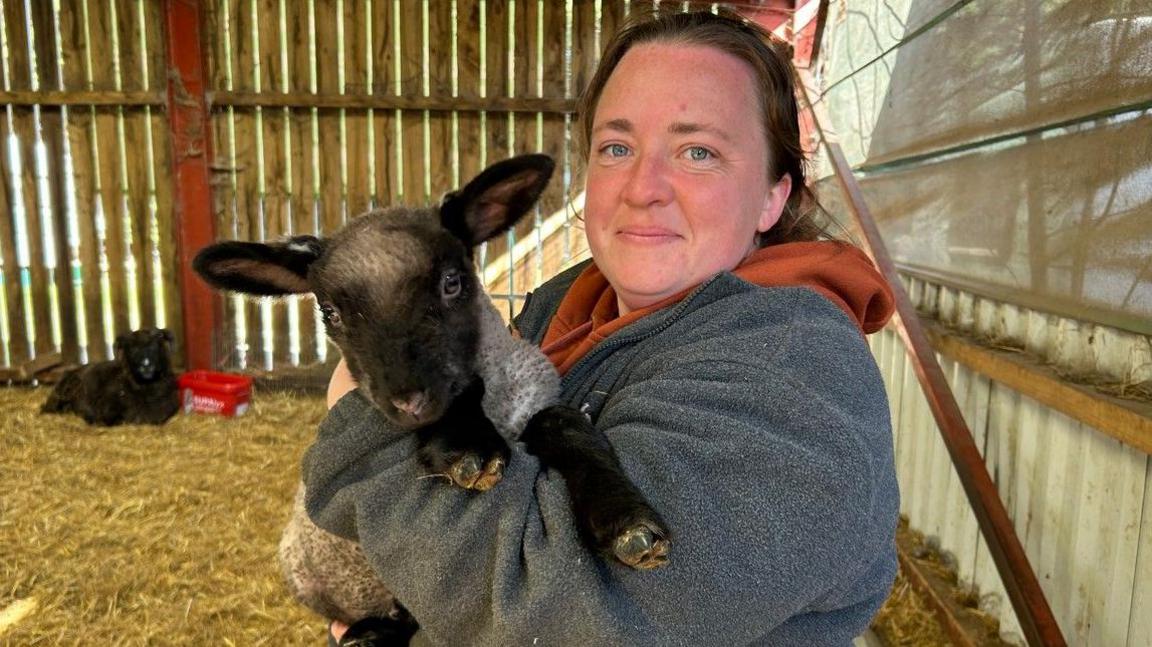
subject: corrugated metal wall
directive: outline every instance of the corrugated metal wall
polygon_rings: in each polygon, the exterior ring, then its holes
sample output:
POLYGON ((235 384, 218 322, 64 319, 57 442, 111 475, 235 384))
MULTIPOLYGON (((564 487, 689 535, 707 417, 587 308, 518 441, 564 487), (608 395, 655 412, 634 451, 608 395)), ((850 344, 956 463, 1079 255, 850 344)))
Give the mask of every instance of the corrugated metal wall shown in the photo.
MULTIPOLYGON (((1146 2, 1064 2, 969 0, 831 1, 820 62, 823 96, 837 135, 861 178, 865 196, 923 314, 972 338, 1006 345, 1081 381, 1152 387, 1152 80, 1152 5, 1146 2)), ((1152 645, 1152 466, 1149 455, 943 356, 941 361, 1069 645, 1152 645)), ((889 386, 904 512, 912 524, 954 555, 961 579, 978 585, 987 607, 998 612, 1010 637, 1020 631, 898 337, 890 329, 870 340, 889 386)), ((838 211, 834 186, 829 182, 821 196, 838 211)))

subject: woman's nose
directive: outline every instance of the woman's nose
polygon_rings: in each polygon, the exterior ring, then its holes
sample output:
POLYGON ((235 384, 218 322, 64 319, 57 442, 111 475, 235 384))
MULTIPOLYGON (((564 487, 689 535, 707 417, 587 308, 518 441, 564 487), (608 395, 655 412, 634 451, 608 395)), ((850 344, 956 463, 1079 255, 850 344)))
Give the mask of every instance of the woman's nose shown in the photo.
POLYGON ((630 206, 643 208, 649 206, 667 204, 672 198, 672 186, 669 180, 667 164, 657 156, 650 156, 639 155, 632 166, 631 173, 624 190, 623 198, 630 206))

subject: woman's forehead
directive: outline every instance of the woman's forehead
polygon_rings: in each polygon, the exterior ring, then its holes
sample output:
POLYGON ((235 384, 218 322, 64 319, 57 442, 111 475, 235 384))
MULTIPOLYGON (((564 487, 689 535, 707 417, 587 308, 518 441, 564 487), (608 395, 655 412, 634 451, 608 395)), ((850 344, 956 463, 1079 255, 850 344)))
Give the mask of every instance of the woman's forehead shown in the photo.
POLYGON ((715 47, 674 43, 644 43, 629 50, 614 69, 597 104, 592 129, 593 133, 605 130, 625 132, 644 124, 659 123, 672 134, 689 134, 702 131, 716 134, 726 139, 735 136, 733 128, 743 137, 751 122, 759 123, 759 100, 751 66, 735 56, 715 47))

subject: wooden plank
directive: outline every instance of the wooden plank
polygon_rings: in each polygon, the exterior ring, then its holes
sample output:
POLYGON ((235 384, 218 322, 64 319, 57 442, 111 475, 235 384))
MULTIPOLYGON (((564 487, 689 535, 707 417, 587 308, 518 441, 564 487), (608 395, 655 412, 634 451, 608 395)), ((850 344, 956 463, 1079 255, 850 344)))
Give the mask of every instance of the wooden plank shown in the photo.
MULTIPOLYGON (((80 260, 80 228, 77 211, 80 195, 77 191, 78 166, 83 164, 83 156, 76 154, 85 150, 75 148, 72 138, 76 110, 64 106, 59 108, 59 122, 49 139, 53 158, 60 160, 60 172, 54 176, 59 183, 56 193, 58 204, 57 210, 61 221, 57 241, 61 271, 63 317, 64 321, 63 348, 68 361, 82 363, 88 361, 88 348, 89 320, 86 305, 85 282, 81 268, 76 266, 80 260)), ((63 91, 70 87, 82 87, 82 70, 65 67, 63 61, 76 61, 74 44, 64 41, 63 34, 76 32, 61 29, 62 17, 49 10, 45 21, 52 36, 52 43, 49 55, 54 78, 47 88, 63 91)), ((75 28, 74 16, 68 16, 68 27, 75 28)))
POLYGON ((480 73, 481 39, 486 37, 487 22, 485 18, 485 32, 481 32, 480 0, 457 0, 458 89, 460 97, 458 116, 458 128, 460 140, 459 153, 459 178, 462 185, 481 171, 481 106, 495 105, 495 98, 480 99, 482 86, 480 73), (473 101, 472 107, 468 107, 467 101, 473 101))
MULTIPOLYGON (((40 198, 36 181, 35 127, 32 110, 15 110, 12 124, 16 139, 21 170, 19 176, 10 176, 12 181, 19 183, 19 190, 23 198, 24 214, 12 213, 22 225, 24 232, 24 244, 27 251, 26 264, 20 267, 21 301, 20 312, 27 313, 31 307, 32 321, 28 322, 26 317, 21 329, 31 334, 29 344, 25 349, 29 360, 42 353, 51 351, 50 321, 52 316, 48 299, 48 284, 53 278, 46 270, 44 263, 39 206, 40 198)), ((16 245, 21 245, 18 229, 16 245)))
MULTIPOLYGON (((988 471, 994 475, 999 494, 1008 510, 1012 510, 1016 491, 1008 484, 1014 483, 1015 457, 1013 438, 1010 432, 1017 423, 1020 395, 993 382, 991 389, 988 422, 988 432, 983 453, 988 471)), ((1018 643, 1024 640, 1017 613, 1010 603, 1010 597, 985 536, 982 532, 978 540, 974 582, 981 594, 980 608, 991 615, 1000 619, 1002 636, 1015 639, 1018 643)), ((1059 617, 1059 607, 1054 607, 1053 611, 1059 617)))
MULTIPOLYGON (((155 290, 151 280, 153 272, 149 239, 150 212, 148 186, 148 174, 151 161, 148 157, 145 133, 151 126, 151 118, 145 115, 142 110, 126 111, 124 116, 125 164, 132 179, 128 184, 129 193, 128 200, 131 219, 131 244, 136 266, 137 298, 140 311, 140 327, 153 327, 156 321, 155 302, 155 290)), ((209 215, 207 209, 203 215, 209 215)))
POLYGON ((79 239, 79 258, 82 268, 84 283, 83 293, 89 361, 104 359, 107 355, 107 345, 104 340, 111 336, 111 331, 106 331, 103 318, 100 267, 101 242, 97 234, 95 207, 99 198, 96 185, 96 178, 99 168, 93 164, 92 147, 96 145, 93 139, 96 133, 94 110, 80 110, 70 112, 69 134, 74 158, 77 220, 79 239))
MULTIPOLYGON (((1071 614, 1064 620, 1070 640, 1077 644, 1119 645, 1127 642, 1139 545, 1139 526, 1141 519, 1147 456, 1111 439, 1098 435, 1055 412, 1052 417, 1054 425, 1066 425, 1087 436, 1086 451, 1079 459, 1083 462, 1084 481, 1079 500, 1074 507, 1064 509, 1060 522, 1077 529, 1073 551, 1065 556, 1066 563, 1072 565, 1064 590, 1071 603, 1071 614)), ((1050 474, 1052 478, 1062 478, 1063 474, 1050 474)))
POLYGON ((573 96, 579 96, 590 80, 595 68, 601 49, 612 32, 602 29, 605 10, 614 15, 623 10, 621 0, 596 0, 594 1, 573 3, 573 37, 571 42, 572 50, 572 88, 573 96))
MULTIPOLYGON (((430 200, 431 188, 426 178, 426 173, 429 169, 430 160, 425 160, 425 146, 429 131, 424 111, 404 111, 402 118, 402 141, 399 145, 402 158, 404 176, 403 189, 404 202, 413 205, 427 204, 430 200)), ((425 54, 431 55, 431 44, 425 42, 424 33, 425 22, 423 12, 415 7, 397 8, 401 13, 395 17, 400 26, 400 72, 401 91, 398 96, 423 96, 428 93, 424 89, 425 54)))
MULTIPOLYGON (((427 32, 429 36, 428 48, 429 56, 428 67, 429 83, 428 92, 439 96, 450 95, 452 86, 452 54, 450 46, 452 35, 451 5, 445 2, 429 3, 427 32)), ((456 188, 453 175, 453 161, 457 153, 453 144, 452 113, 430 112, 427 117, 429 135, 427 169, 429 176, 430 202, 437 203, 444 193, 456 188)))
POLYGON ((6 29, 5 38, 8 44, 6 54, 8 86, 9 90, 27 91, 32 89, 32 85, 28 54, 25 35, 26 30, 24 26, 26 18, 23 2, 5 2, 4 7, 4 21, 6 29))
MULTIPOLYGON (((370 138, 366 110, 353 109, 344 111, 344 127, 341 133, 345 164, 347 186, 341 191, 341 216, 353 217, 369 209, 371 179, 369 173, 370 138)), ((344 0, 343 5, 343 19, 345 77, 344 82, 347 92, 367 92, 367 57, 371 50, 367 38, 369 17, 365 15, 368 6, 361 1, 344 0)))
MULTIPOLYGON (((956 568, 962 581, 973 582, 975 577, 975 563, 979 534, 979 526, 964 495, 963 487, 954 471, 950 469, 951 473, 948 538, 944 545, 956 556, 956 568)), ((956 362, 952 362, 951 384, 974 436, 974 441, 986 457, 987 424, 990 390, 990 381, 956 362)))
POLYGON ((176 206, 174 193, 171 184, 164 181, 167 176, 166 170, 172 168, 171 145, 166 127, 167 119, 161 115, 153 114, 148 122, 153 134, 153 158, 151 162, 157 175, 155 196, 156 210, 154 226, 156 233, 155 251, 159 254, 159 266, 153 269, 153 273, 159 273, 160 283, 163 294, 164 323, 166 328, 172 331, 178 340, 183 340, 188 333, 184 327, 182 316, 183 307, 182 298, 181 258, 175 243, 178 236, 175 220, 166 215, 175 212, 176 206))
MULTIPOLYGON (((27 359, 28 355, 27 345, 24 339, 24 324, 21 305, 20 274, 16 253, 13 217, 0 218, 0 256, 4 260, 0 269, 3 273, 3 282, 2 288, 6 306, 0 314, 5 320, 2 325, 8 330, 9 342, 0 349, 5 366, 14 366, 27 359)), ((7 141, 9 131, 6 109, 0 116, 0 135, 3 139, 4 154, 0 156, 0 203, 8 214, 13 214, 15 207, 15 196, 10 188, 14 188, 12 172, 7 153, 7 141)))
POLYGON ((965 647, 973 647, 978 644, 960 622, 958 618, 962 610, 948 593, 943 581, 934 585, 928 578, 926 570, 919 567, 903 546, 898 546, 897 554, 901 572, 919 593, 922 600, 927 601, 934 614, 952 641, 952 644, 965 647))
POLYGON ((1152 453, 1152 404, 1133 400, 1123 400, 1068 381, 1049 367, 1020 353, 984 347, 937 327, 929 327, 928 332, 934 346, 944 355, 962 363, 966 366, 1077 420, 1146 453, 1152 453))
MULTIPOLYGON (((397 163, 396 147, 400 144, 397 139, 396 113, 392 110, 375 110, 373 117, 375 171, 377 191, 376 199, 378 205, 393 205, 402 191, 401 171, 397 163)), ((398 55, 395 47, 394 28, 395 16, 389 0, 372 0, 372 47, 374 64, 373 87, 367 88, 371 93, 393 95, 395 77, 395 61, 398 55)))
POLYGON ((1134 580, 1136 585, 1132 595, 1130 620, 1127 647, 1138 647, 1142 645, 1152 644, 1152 552, 1149 548, 1152 544, 1152 459, 1147 459, 1146 464, 1144 484, 1143 509, 1139 530, 1140 535, 1139 542, 1140 549, 1138 553, 1134 580))

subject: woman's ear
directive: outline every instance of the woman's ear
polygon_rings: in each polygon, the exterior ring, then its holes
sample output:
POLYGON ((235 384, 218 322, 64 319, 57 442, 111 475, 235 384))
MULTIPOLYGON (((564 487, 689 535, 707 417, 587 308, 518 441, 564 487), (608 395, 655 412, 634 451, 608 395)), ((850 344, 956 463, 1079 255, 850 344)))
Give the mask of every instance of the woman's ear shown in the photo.
POLYGON ((792 190, 792 176, 786 172, 775 184, 769 187, 757 227, 757 232, 762 233, 772 228, 780 219, 792 190))

